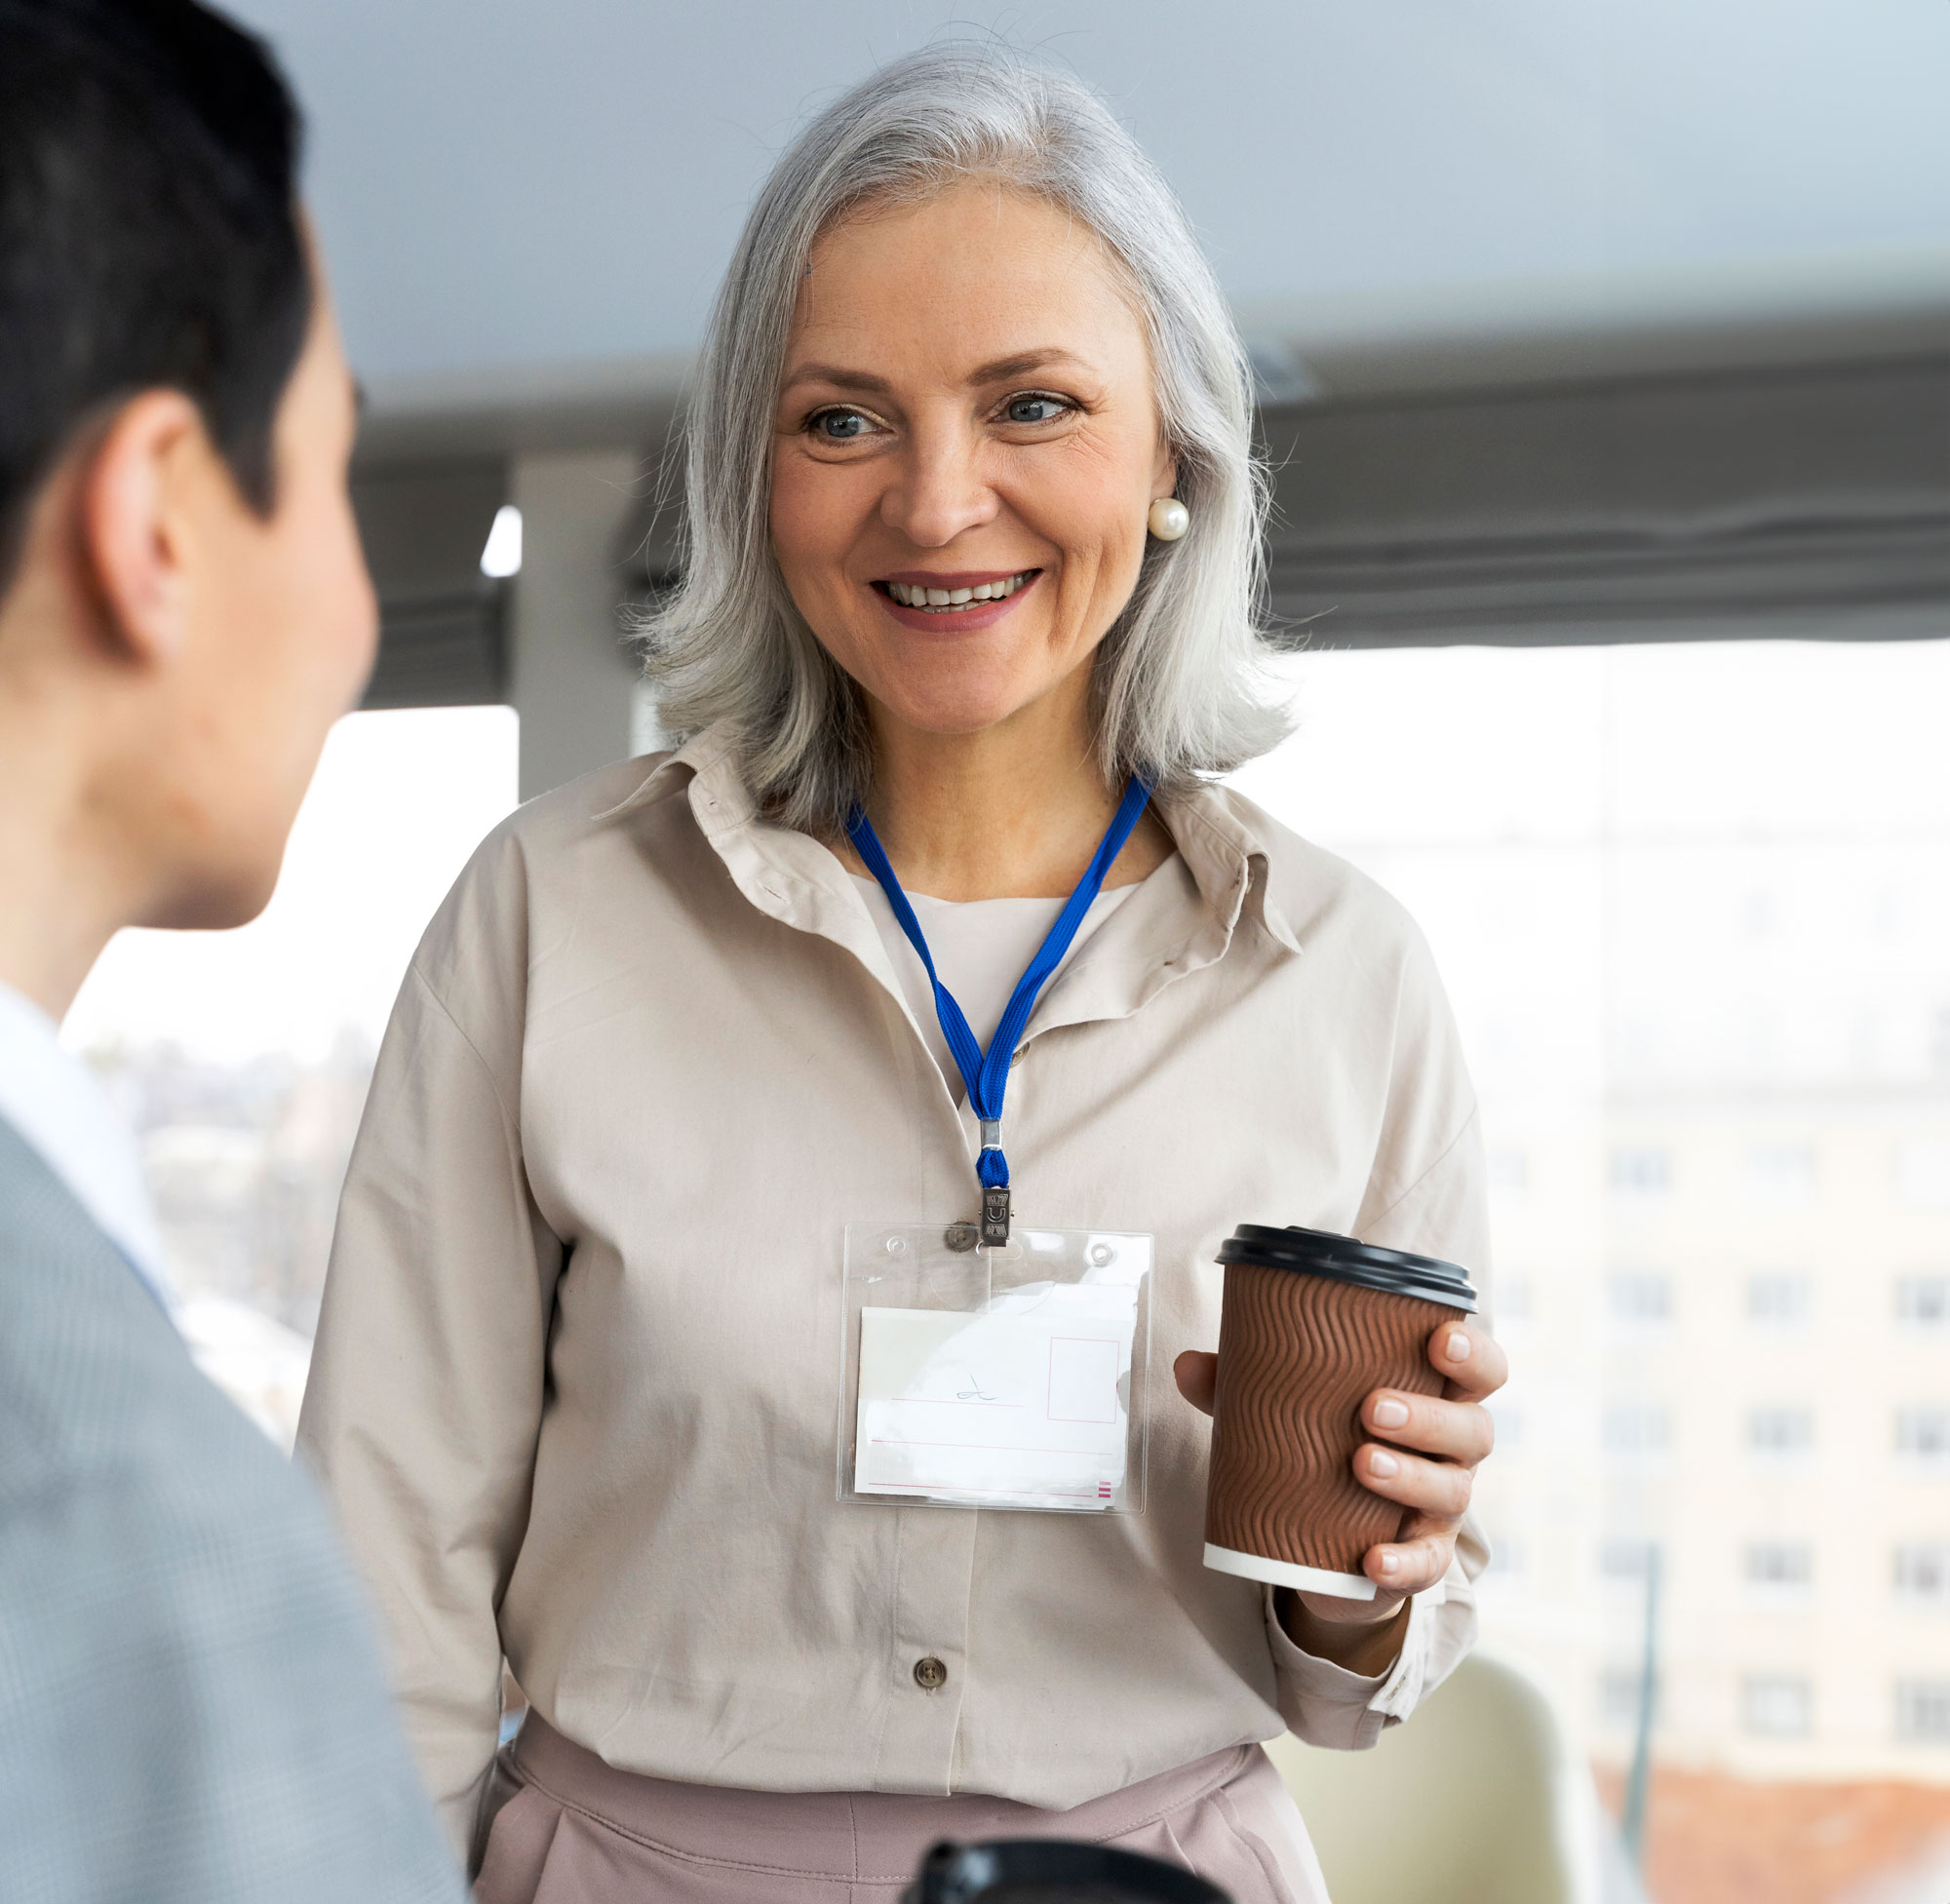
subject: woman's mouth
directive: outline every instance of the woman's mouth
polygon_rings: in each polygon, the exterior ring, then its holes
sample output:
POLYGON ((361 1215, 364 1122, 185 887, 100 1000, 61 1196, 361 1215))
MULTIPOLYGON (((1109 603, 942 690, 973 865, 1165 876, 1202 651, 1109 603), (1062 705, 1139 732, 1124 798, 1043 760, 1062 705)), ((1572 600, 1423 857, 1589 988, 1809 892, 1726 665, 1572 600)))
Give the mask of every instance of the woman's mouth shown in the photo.
POLYGON ((942 576, 938 582, 916 578, 891 579, 873 585, 898 605, 926 613, 951 615, 964 612, 979 604, 1008 600, 1035 579, 1041 570, 1033 568, 1002 576, 972 581, 960 576, 942 576))

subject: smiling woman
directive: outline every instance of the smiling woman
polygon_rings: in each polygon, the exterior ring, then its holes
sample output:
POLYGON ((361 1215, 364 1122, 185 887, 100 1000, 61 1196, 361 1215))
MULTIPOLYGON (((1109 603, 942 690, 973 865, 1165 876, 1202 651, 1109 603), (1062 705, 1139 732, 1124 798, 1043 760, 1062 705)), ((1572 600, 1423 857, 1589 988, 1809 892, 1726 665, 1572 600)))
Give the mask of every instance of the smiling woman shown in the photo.
POLYGON ((760 194, 720 298, 688 420, 690 546, 682 589, 646 631, 675 753, 610 769, 526 807, 487 842, 427 935, 388 1035, 345 1193, 302 1431, 389 1614, 411 1726, 458 1844, 478 1846, 484 1904, 896 1896, 935 1838, 1068 1835, 1189 1859, 1244 1904, 1322 1904, 1306 1832, 1256 1742, 1288 1727, 1321 1745, 1361 1747, 1405 1716, 1469 1646, 1481 1547, 1464 1518, 1502 1355, 1475 1326, 1438 1328, 1416 1392, 1370 1392, 1351 1473, 1394 1530, 1338 1593, 1266 1588, 1201 1565, 1221 1240, 1238 1221, 1296 1223, 1484 1268, 1483 1187, 1472 1095, 1426 949, 1384 894, 1209 780, 1280 735, 1251 611, 1261 505, 1242 350, 1177 205, 1105 107, 1079 86, 1002 54, 956 46, 898 61, 819 116, 760 194), (504 1651, 531 1710, 497 1763, 495 1686, 504 1651), (1146 1383, 1147 1329, 1177 1379, 1146 1383))
MULTIPOLYGON (((1016 486, 1036 488, 1075 525, 1111 485, 1124 486, 1106 546, 1072 552, 1080 572, 1061 577, 1061 625, 1090 629, 1094 753, 1109 783, 1143 765, 1160 788, 1259 756, 1286 730, 1265 685, 1255 611, 1265 483, 1251 452, 1250 369, 1220 290, 1169 188, 1100 101, 1080 86, 999 51, 950 45, 888 66, 817 120, 780 162, 749 219, 714 313, 689 416, 686 585, 645 627, 648 665, 670 731, 736 730, 754 793, 786 823, 838 831, 875 774, 858 684, 817 635, 787 570, 796 463, 816 456, 937 455, 944 446, 942 398, 975 420, 1016 486), (1176 495, 1188 510, 1183 541, 1145 543, 1150 498, 1176 495)), ((968 563, 910 563, 916 587, 935 587, 968 563)), ((945 500, 920 472, 922 516, 945 500)))

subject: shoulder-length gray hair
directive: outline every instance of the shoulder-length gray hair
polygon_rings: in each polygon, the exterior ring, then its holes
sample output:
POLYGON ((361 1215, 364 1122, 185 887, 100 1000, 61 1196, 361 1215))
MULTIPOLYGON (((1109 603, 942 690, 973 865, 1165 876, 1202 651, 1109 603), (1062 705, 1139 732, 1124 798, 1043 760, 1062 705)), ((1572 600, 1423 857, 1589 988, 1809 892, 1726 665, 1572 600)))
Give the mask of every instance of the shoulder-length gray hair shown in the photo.
POLYGON ((762 809, 782 824, 821 833, 838 830, 872 782, 871 741, 861 693, 815 639, 790 597, 769 545, 768 520, 775 408, 798 295, 816 239, 840 216, 871 202, 914 202, 967 176, 998 179, 1054 203, 1094 232, 1120 267, 1148 331, 1162 429, 1177 458, 1177 492, 1191 520, 1179 542, 1148 544, 1135 591, 1093 660, 1098 753, 1112 785, 1141 769, 1164 795, 1200 773, 1226 770, 1272 746, 1288 723, 1268 693, 1255 613, 1268 489, 1252 450, 1249 363, 1215 279, 1170 188, 1104 104, 1081 84, 999 48, 964 43, 941 45, 895 61, 823 110, 777 163, 750 214, 713 311, 687 415, 686 522, 681 587, 644 620, 646 673, 659 691, 661 724, 681 737, 722 720, 737 733, 747 779, 762 809))

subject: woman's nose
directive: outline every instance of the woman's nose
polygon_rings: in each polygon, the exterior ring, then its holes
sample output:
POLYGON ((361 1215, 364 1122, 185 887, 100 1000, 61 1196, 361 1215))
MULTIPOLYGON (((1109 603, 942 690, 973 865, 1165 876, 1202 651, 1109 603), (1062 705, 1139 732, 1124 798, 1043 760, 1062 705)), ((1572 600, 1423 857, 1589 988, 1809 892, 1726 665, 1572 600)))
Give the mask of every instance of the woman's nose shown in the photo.
POLYGON ((993 520, 1000 504, 980 469, 979 445, 945 435, 914 440, 881 502, 882 520, 917 548, 946 547, 964 531, 993 520))

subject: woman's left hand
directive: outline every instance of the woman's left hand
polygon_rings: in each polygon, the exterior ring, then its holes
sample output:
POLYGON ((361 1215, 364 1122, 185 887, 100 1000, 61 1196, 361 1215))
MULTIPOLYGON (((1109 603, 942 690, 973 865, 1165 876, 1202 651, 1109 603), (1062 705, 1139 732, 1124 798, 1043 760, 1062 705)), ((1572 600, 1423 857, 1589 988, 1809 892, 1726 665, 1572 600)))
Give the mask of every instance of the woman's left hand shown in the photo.
MULTIPOLYGON (((1494 1424, 1483 1404, 1508 1378, 1503 1350, 1487 1333, 1467 1323, 1444 1323, 1428 1339, 1428 1360, 1445 1380, 1441 1397, 1383 1387, 1368 1395, 1360 1413, 1363 1425, 1380 1440, 1364 1442, 1353 1455, 1353 1474, 1365 1488, 1411 1510, 1399 1540, 1370 1548, 1362 1569, 1378 1587, 1373 1601, 1356 1601, 1307 1592, 1279 1595, 1283 1622, 1303 1649, 1364 1672, 1380 1670, 1398 1651, 1399 1633, 1385 1633, 1410 1596, 1438 1582, 1448 1570, 1472 1489, 1474 1471, 1494 1446, 1494 1424)), ((1206 1414, 1212 1413, 1217 1357, 1209 1353, 1186 1350, 1173 1365, 1180 1393, 1206 1414)))

